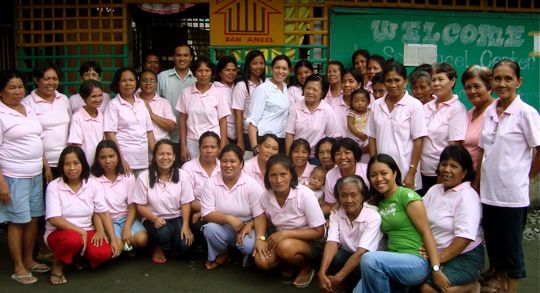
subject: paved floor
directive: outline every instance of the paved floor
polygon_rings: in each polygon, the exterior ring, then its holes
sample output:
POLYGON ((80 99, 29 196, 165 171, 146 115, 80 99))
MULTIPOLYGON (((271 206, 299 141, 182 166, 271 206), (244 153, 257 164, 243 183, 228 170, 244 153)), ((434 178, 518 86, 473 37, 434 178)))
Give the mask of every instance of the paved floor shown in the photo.
MULTIPOLYGON (((291 280, 281 277, 278 271, 263 272, 253 267, 248 269, 242 269, 238 262, 229 264, 214 271, 202 271, 204 256, 198 255, 183 259, 170 259, 165 265, 158 265, 151 263, 149 254, 139 255, 133 258, 121 258, 101 267, 96 270, 85 269, 81 271, 69 267, 65 272, 68 279, 68 284, 54 287, 48 283, 48 274, 38 275, 39 281, 35 284, 24 286, 18 284, 8 278, 12 272, 12 264, 8 253, 5 235, 0 235, 0 292, 12 293, 19 292, 63 292, 78 293, 91 292, 95 293, 120 292, 148 292, 152 293, 171 292, 228 292, 270 292, 275 293, 298 292, 319 292, 315 281, 307 289, 296 289, 290 284, 291 280)), ((539 271, 540 253, 540 240, 533 241, 524 241, 527 267, 529 277, 522 282, 519 292, 530 293, 540 293, 540 275, 539 271)))

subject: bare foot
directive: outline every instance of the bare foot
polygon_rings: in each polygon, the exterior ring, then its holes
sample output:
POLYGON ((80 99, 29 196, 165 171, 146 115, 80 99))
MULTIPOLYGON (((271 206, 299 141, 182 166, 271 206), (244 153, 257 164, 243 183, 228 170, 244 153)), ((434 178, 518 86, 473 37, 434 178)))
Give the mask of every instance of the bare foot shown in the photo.
POLYGON ((310 266, 306 266, 306 267, 300 269, 299 273, 298 274, 292 283, 295 287, 300 288, 305 288, 309 286, 312 281, 315 274, 315 270, 310 266))
POLYGON ((167 260, 164 252, 162 248, 156 245, 153 250, 152 255, 152 262, 158 264, 163 264, 167 262, 167 260))

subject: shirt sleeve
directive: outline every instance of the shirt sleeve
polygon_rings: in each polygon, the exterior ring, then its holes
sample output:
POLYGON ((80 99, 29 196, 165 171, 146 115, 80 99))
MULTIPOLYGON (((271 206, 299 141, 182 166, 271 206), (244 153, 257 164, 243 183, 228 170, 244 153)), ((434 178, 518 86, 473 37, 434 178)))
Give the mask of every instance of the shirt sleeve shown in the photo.
POLYGON ((324 201, 327 203, 331 204, 335 204, 336 202, 336 200, 334 194, 334 186, 330 186, 332 185, 330 182, 330 176, 329 176, 332 171, 331 169, 327 174, 326 176, 324 190, 324 201))
POLYGON ((251 110, 250 115, 246 120, 246 124, 249 125, 250 123, 257 127, 259 123, 263 116, 264 111, 266 102, 266 92, 263 85, 255 89, 252 96, 251 110))
POLYGON ((118 119, 119 115, 117 107, 115 101, 113 100, 108 105, 104 115, 104 132, 117 132, 118 130, 118 119))
POLYGON ((417 193, 413 190, 407 188, 401 187, 401 189, 399 192, 399 199, 403 206, 403 209, 406 210, 406 208, 410 202, 419 201, 423 201, 422 197, 417 193))
POLYGON ((145 115, 146 119, 146 124, 145 124, 147 133, 148 132, 153 131, 153 124, 151 119, 150 114, 147 108, 144 105, 140 108, 144 108, 145 115))
POLYGON ((535 109, 529 108, 530 109, 523 114, 521 123, 525 138, 530 148, 536 147, 540 145, 540 128, 538 127, 540 124, 540 115, 535 109))
POLYGON ((187 104, 186 106, 187 95, 189 95, 191 90, 191 87, 187 87, 187 88, 183 90, 175 106, 175 108, 178 112, 186 114, 187 112, 187 104))
POLYGON ((216 208, 214 186, 213 180, 210 180, 204 185, 203 190, 201 196, 200 202, 201 206, 201 216, 204 217, 210 213, 216 210, 216 208))
POLYGON ((129 175, 125 177, 127 189, 128 196, 127 201, 128 199, 128 204, 134 203, 134 195, 137 188, 137 182, 134 175, 129 175))
POLYGON ((465 106, 461 102, 457 101, 456 103, 459 103, 455 108, 450 118, 449 125, 449 134, 448 132, 449 141, 461 141, 465 140, 465 137, 467 132, 468 122, 468 117, 467 112, 465 106))
POLYGON ((179 184, 181 185, 181 189, 180 204, 182 205, 190 203, 195 199, 194 196, 193 192, 192 185, 184 171, 178 169, 179 173, 179 184))
POLYGON ((471 188, 463 189, 464 194, 462 195, 457 207, 455 208, 456 213, 454 216, 454 233, 455 237, 460 237, 468 239, 472 241, 476 240, 482 216, 482 208, 478 194, 471 188))
POLYGON ((97 213, 107 212, 108 211, 108 207, 103 195, 99 187, 100 184, 95 181, 95 179, 90 178, 87 180, 87 184, 89 184, 89 192, 92 192, 94 207, 94 212, 97 213))
MULTIPOLYGON (((261 197, 264 192, 264 190, 260 185, 255 182, 250 182, 248 185, 250 205, 251 212, 253 217, 256 217, 264 213, 264 211, 261 204, 261 197)), ((247 175, 243 175, 247 177, 249 176, 247 175)))
POLYGON ((78 144, 82 144, 83 140, 83 136, 82 131, 83 133, 81 122, 77 114, 71 121, 71 122, 68 139, 68 143, 78 144))
POLYGON ((358 244, 358 248, 363 248, 369 251, 375 251, 378 249, 380 240, 382 239, 383 235, 380 229, 381 222, 381 218, 379 214, 373 210, 367 208, 363 208, 362 212, 369 212, 369 214, 364 231, 360 237, 358 244))
POLYGON ((368 122, 366 127, 366 131, 365 134, 369 137, 376 139, 376 135, 375 114, 373 110, 374 109, 370 109, 370 113, 368 118, 368 122))
POLYGON ((176 116, 174 115, 172 107, 168 101, 163 98, 160 97, 161 107, 163 111, 162 115, 163 115, 164 118, 174 121, 176 123, 177 123, 176 118, 176 116))
POLYGON ((59 192, 58 187, 58 179, 51 182, 47 187, 46 194, 48 195, 45 197, 46 205, 46 217, 45 215, 46 220, 50 218, 57 217, 62 217, 62 209, 61 205, 59 192))
POLYGON ((245 103, 246 99, 249 94, 247 91, 245 82, 241 81, 237 83, 233 89, 232 94, 232 109, 240 110, 244 111, 245 109, 245 103))
POLYGON ((418 104, 414 106, 412 106, 411 113, 411 139, 416 139, 422 137, 427 136, 427 128, 425 119, 424 114, 423 106, 421 105, 419 101, 418 102, 417 100, 418 104))
POLYGON ((220 92, 216 95, 218 98, 217 111, 218 119, 231 115, 231 112, 225 96, 220 92))
POLYGON ((291 106, 288 117, 285 127, 285 132, 293 135, 296 133, 295 129, 295 125, 297 108, 293 105, 294 106, 291 106))
POLYGON ((133 201, 133 203, 145 205, 148 204, 148 173, 146 172, 142 172, 137 179, 137 183, 133 193, 132 203, 133 201))
POLYGON ((340 243, 339 234, 340 236, 338 216, 339 218, 339 216, 336 211, 332 211, 330 214, 329 219, 329 226, 328 230, 327 241, 330 241, 340 243))

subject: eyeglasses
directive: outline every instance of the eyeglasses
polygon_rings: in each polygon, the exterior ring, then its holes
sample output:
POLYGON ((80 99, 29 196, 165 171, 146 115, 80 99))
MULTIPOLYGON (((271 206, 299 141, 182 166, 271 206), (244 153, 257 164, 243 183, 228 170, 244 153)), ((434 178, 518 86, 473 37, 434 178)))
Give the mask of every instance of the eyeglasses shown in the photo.
POLYGON ((157 82, 155 79, 141 79, 141 83, 148 84, 153 84, 157 82))

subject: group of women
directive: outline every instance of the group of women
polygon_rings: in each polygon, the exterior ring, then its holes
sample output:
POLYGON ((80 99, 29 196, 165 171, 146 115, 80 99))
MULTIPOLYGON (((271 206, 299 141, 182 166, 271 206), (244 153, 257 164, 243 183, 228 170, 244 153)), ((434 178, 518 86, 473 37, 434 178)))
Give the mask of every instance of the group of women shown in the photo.
POLYGON ((473 109, 468 112, 453 90, 457 80, 456 70, 448 63, 418 66, 409 77, 403 64, 358 49, 351 58, 355 68, 345 69, 340 61, 328 61, 325 78, 315 73, 312 63, 302 59, 294 68, 295 81, 289 87, 286 82, 292 67, 289 58, 281 54, 272 60, 270 77, 265 76, 266 61, 263 53, 254 49, 247 54, 240 81, 236 82, 238 65, 233 57, 221 57, 216 69, 205 56, 194 61, 195 84, 185 89, 174 106, 158 95, 156 73, 144 70, 139 76, 132 68, 118 68, 110 87, 117 95, 109 101, 99 82, 101 67, 92 61, 82 65, 80 93, 70 99, 58 92, 60 71, 52 62, 37 66, 33 74, 36 87, 25 99, 25 81, 18 71, 8 70, 0 73, 0 222, 8 222, 8 244, 14 264, 12 279, 24 285, 38 281, 32 273, 50 272, 51 284, 65 284, 64 264, 95 267, 123 252, 150 245, 153 263, 165 264, 168 257, 184 254, 198 241, 206 241, 208 253, 204 268, 210 270, 226 264, 238 250, 244 266, 254 263, 260 269, 281 268, 283 275, 294 276, 293 286, 308 287, 316 275, 323 292, 402 292, 416 285, 421 292, 479 292, 484 260, 483 233, 491 268, 482 275, 482 292, 516 292, 518 279, 526 277, 521 240, 527 211, 529 178, 536 176, 540 168, 540 119, 537 111, 522 101, 517 91, 522 82, 518 63, 505 58, 489 69, 472 64, 460 78, 473 109), (33 252, 42 216, 46 219, 43 245, 55 255, 52 267, 34 260, 33 252), (180 150, 167 138, 178 122, 180 150), (410 81, 413 97, 405 90, 410 81), (177 122, 173 110, 181 113, 177 122))

